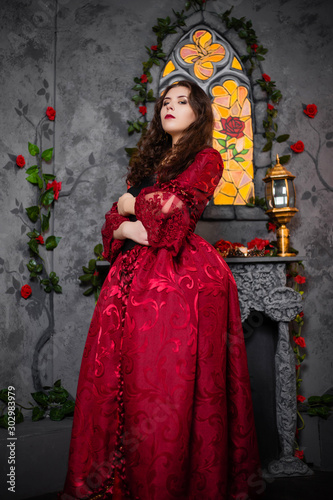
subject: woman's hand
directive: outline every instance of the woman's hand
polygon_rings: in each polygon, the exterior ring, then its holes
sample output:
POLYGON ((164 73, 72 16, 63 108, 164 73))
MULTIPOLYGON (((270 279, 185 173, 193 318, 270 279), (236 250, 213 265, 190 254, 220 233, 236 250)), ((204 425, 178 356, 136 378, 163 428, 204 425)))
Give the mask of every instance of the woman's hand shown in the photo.
POLYGON ((130 214, 135 215, 135 197, 129 193, 125 193, 118 199, 118 203, 117 207, 119 215, 125 216, 130 215, 130 214))
POLYGON ((124 240, 124 239, 128 238, 142 245, 148 246, 149 244, 148 239, 147 232, 141 221, 132 222, 130 221, 125 221, 120 225, 118 229, 114 231, 113 236, 116 239, 124 240))

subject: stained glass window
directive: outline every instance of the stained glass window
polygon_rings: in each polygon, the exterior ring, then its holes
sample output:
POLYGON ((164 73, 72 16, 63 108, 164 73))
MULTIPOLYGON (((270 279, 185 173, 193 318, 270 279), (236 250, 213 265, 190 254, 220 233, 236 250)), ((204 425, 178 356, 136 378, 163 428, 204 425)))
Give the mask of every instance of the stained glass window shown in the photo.
POLYGON ((185 78, 193 80, 201 86, 211 98, 214 115, 213 145, 220 153, 224 162, 224 172, 221 181, 214 194, 214 205, 245 205, 254 194, 252 105, 250 81, 244 71, 238 55, 228 42, 213 30, 205 26, 201 26, 193 29, 184 35, 175 46, 162 72, 160 83, 160 92, 169 84, 185 78))

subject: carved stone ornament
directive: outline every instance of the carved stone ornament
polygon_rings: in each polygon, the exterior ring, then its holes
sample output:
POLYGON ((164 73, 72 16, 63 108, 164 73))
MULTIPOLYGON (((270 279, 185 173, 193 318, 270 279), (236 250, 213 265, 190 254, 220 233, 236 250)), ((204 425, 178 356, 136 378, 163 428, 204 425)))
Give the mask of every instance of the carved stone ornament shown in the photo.
POLYGON ((275 358, 276 388, 276 405, 277 427, 281 448, 281 458, 270 463, 267 470, 263 471, 263 477, 275 477, 309 475, 313 473, 303 461, 293 456, 294 439, 297 421, 297 407, 295 359, 289 336, 289 322, 295 318, 302 310, 302 299, 300 294, 290 288, 286 287, 286 263, 266 263, 250 264, 229 264, 237 285, 238 289, 242 321, 244 322, 249 315, 251 311, 260 311, 270 318, 278 323, 278 340, 275 358))

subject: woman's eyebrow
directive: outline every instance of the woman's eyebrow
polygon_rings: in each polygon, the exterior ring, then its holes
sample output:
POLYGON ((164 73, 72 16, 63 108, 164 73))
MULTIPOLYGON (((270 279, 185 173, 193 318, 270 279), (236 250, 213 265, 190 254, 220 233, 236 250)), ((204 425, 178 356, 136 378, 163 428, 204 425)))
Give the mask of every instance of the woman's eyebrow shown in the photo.
MULTIPOLYGON (((177 96, 176 99, 183 98, 183 97, 188 98, 188 96, 184 95, 179 95, 181 96, 177 96)), ((164 101, 168 99, 171 99, 171 97, 166 97, 165 96, 164 101)))

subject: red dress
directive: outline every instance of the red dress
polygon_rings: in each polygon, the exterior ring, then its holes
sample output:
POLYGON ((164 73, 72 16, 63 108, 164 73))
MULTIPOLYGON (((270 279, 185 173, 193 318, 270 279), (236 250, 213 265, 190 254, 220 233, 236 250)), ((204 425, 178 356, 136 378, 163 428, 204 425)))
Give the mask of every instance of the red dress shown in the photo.
POLYGON ((106 221, 102 231, 105 256, 112 264, 95 309, 84 351, 78 385, 67 478, 61 499, 112 499, 114 476, 124 498, 144 500, 221 500, 244 499, 258 478, 259 462, 244 341, 235 282, 227 265, 212 246, 193 232, 197 222, 220 179, 223 167, 219 153, 210 147, 197 154, 193 163, 173 181, 144 188, 137 197, 135 206, 136 216, 147 229, 150 246, 137 246, 121 254, 122 241, 112 239, 113 232, 126 218, 118 216, 116 203, 106 215, 106 221))

